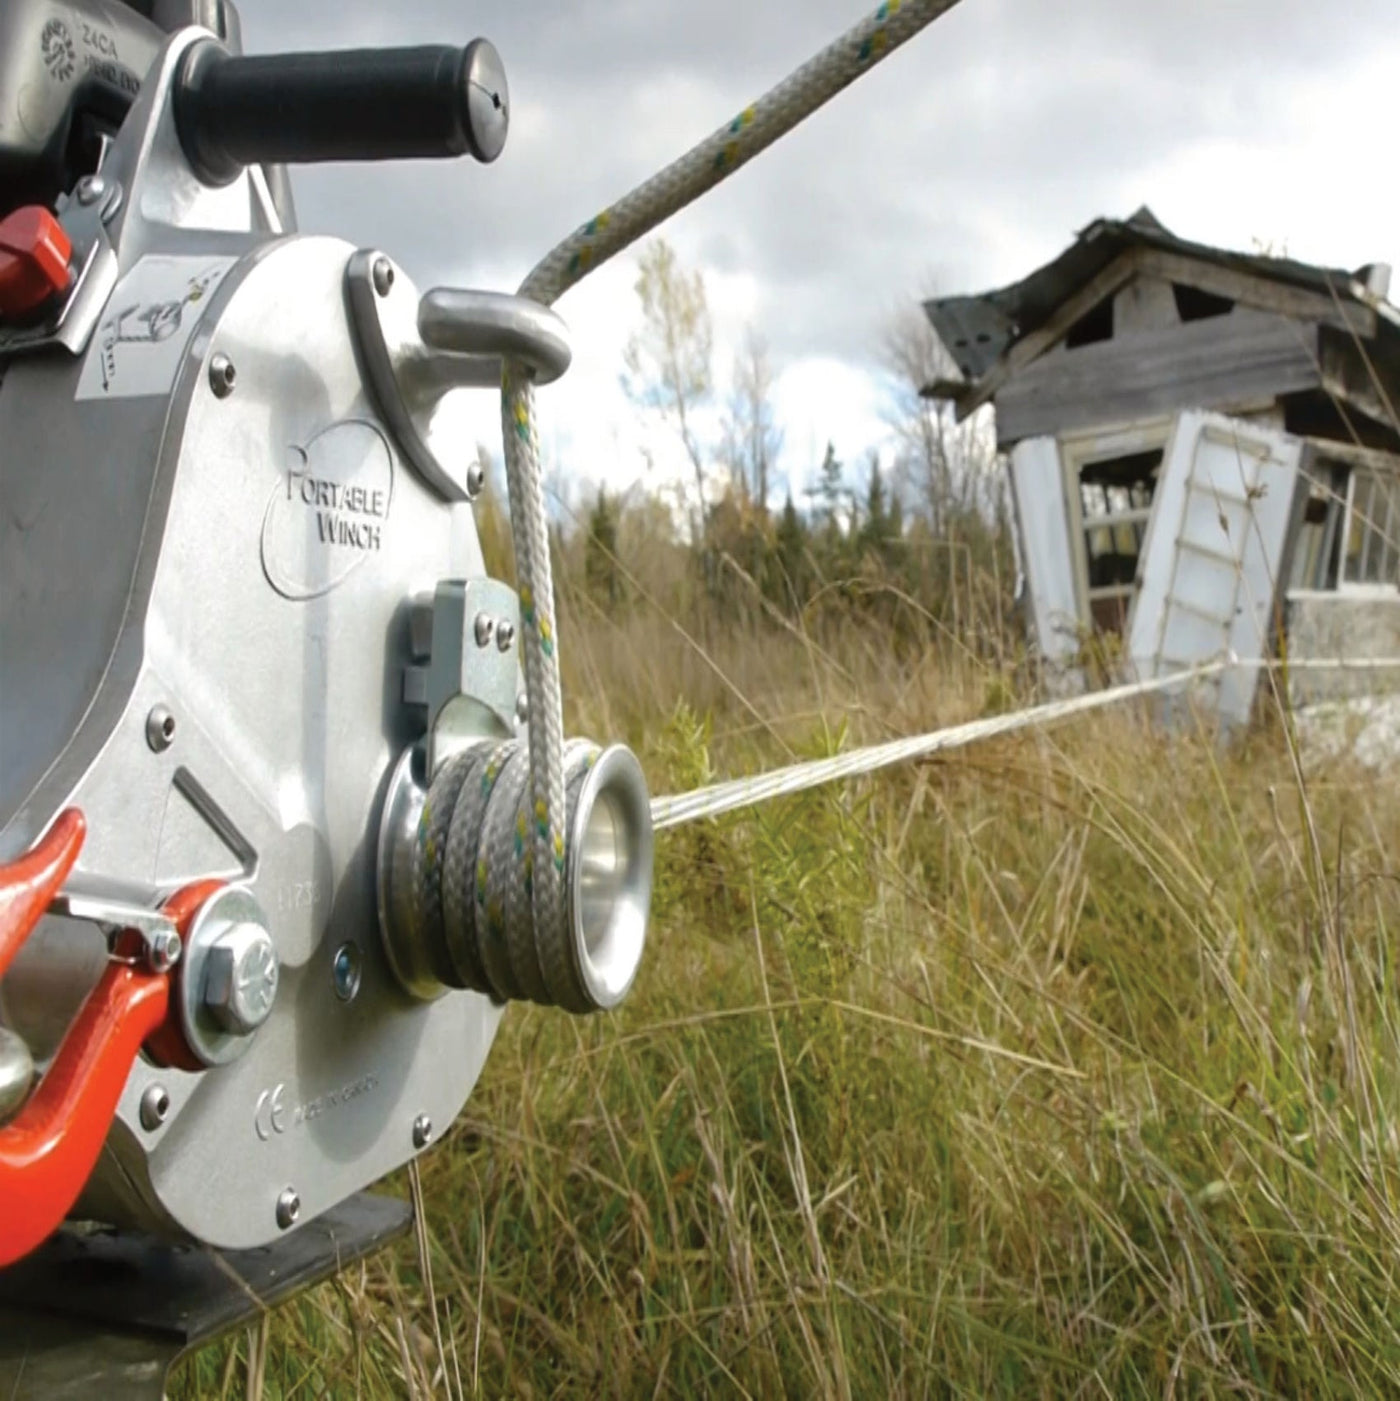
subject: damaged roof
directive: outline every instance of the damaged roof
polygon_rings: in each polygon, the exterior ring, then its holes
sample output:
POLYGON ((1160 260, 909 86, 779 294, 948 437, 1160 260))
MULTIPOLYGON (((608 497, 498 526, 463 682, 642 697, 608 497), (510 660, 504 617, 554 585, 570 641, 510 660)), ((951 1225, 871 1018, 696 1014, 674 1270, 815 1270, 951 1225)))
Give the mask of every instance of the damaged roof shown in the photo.
POLYGON ((1374 264, 1354 271, 1312 265, 1290 259, 1228 251, 1182 239, 1171 232, 1144 206, 1126 220, 1098 219, 1085 228, 1069 248, 1056 259, 1013 285, 977 296, 958 296, 931 300, 923 305, 937 333, 968 385, 980 378, 1016 343, 1045 324, 1059 306, 1129 249, 1149 248, 1375 307, 1383 298, 1368 288, 1374 264))

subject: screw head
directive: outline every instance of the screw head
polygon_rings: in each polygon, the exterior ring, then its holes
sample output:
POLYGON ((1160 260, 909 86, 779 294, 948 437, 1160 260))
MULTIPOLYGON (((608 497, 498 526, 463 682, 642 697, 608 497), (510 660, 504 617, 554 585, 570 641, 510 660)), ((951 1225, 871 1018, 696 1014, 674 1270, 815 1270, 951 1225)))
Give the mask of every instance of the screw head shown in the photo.
POLYGON ((149 747, 156 753, 161 753, 168 749, 173 742, 176 731, 176 721, 171 711, 165 705, 158 705, 149 712, 146 722, 146 735, 149 747))
POLYGON ((348 1002, 353 1001, 359 990, 362 976, 362 958, 357 944, 348 942, 341 945, 336 952, 333 964, 333 978, 336 995, 341 1001, 348 1002))
POLYGON ((489 646, 495 635, 497 624, 493 617, 485 613, 481 613, 476 616, 474 624, 474 635, 478 647, 484 648, 489 646))
POLYGON ((79 203, 85 206, 90 206, 98 202, 107 192, 107 181, 99 174, 92 174, 81 178, 76 188, 76 195, 79 203))
POLYGON ((288 1187, 279 1195, 276 1206, 276 1223, 283 1230, 289 1229, 297 1223, 301 1212, 301 1200, 295 1188, 288 1187))
POLYGON ((504 619, 497 624, 496 633, 496 640, 499 651, 503 653, 509 652, 514 642, 516 630, 514 624, 504 619))
POLYGON ((216 397, 222 399, 227 397, 233 392, 236 381, 236 369, 230 358, 222 352, 218 352, 211 358, 209 366, 209 380, 211 389, 216 397))
POLYGON ((372 280, 375 291, 381 297, 387 296, 393 286, 395 276, 393 266, 387 257, 380 256, 376 258, 372 266, 372 280))
POLYGON ((248 1036, 264 1024, 271 1012, 279 982, 279 966, 275 947, 268 930, 250 922, 235 924, 223 932, 209 949, 206 956, 203 1001, 217 1023, 233 1036, 248 1036))
POLYGON ((474 461, 468 466, 466 476, 466 488, 469 498, 473 500, 479 497, 484 488, 486 477, 485 469, 479 461, 474 461))
POLYGON ((522 692, 518 697, 515 710, 516 718, 518 724, 523 724, 527 722, 529 714, 529 707, 528 696, 522 692))
POLYGON ((156 1084, 148 1087, 141 1097, 139 1108, 140 1125, 148 1132, 153 1132, 165 1122, 170 1110, 170 1098, 163 1086, 156 1084))
POLYGON ((413 1143, 415 1148, 420 1150, 427 1146, 432 1137, 433 1129, 431 1118, 424 1113, 415 1119, 413 1127, 413 1143))

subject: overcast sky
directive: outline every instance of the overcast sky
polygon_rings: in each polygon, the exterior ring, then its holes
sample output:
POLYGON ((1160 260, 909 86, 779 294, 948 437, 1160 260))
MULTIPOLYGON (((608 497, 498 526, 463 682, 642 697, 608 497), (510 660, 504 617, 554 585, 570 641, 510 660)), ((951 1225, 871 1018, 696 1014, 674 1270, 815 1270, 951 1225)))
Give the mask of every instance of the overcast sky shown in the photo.
MULTIPOLYGON (((751 322, 769 339, 780 375, 778 404, 786 439, 783 467, 798 483, 813 475, 828 437, 849 462, 882 439, 885 395, 877 364, 882 328, 898 305, 920 294, 978 291, 1017 279, 1057 253, 1095 216, 1125 216, 1144 203, 1182 236, 1247 249, 1263 244, 1330 265, 1400 262, 1400 196, 1395 155, 1400 119, 1400 2, 1385 0, 966 0, 792 135, 663 229, 685 262, 706 275, 721 360, 751 322)), ((724 121, 855 20, 874 0, 637 0, 238 0, 248 51, 492 39, 506 60, 514 109, 511 139, 500 161, 301 169, 293 174, 302 228, 389 250, 421 287, 450 284, 513 290, 538 258, 574 227, 724 121)), ((665 449, 639 430, 618 386, 622 348, 636 319, 633 252, 568 294, 558 306, 574 334, 575 368, 542 396, 547 449, 568 478, 626 483, 643 475, 643 448, 665 449)), ((499 446, 494 407, 486 396, 471 418, 499 446)))

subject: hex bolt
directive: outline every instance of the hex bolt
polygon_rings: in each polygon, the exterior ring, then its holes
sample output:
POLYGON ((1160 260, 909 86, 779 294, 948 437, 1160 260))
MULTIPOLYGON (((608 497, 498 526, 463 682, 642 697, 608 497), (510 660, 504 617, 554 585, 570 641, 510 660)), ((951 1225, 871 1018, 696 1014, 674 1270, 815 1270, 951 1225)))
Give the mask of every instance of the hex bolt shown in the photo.
POLYGON ((486 475, 484 466, 478 461, 474 461, 469 465, 466 475, 466 489, 469 497, 472 501, 481 495, 485 485, 486 475))
POLYGON ((147 952, 147 960, 152 970, 157 973, 168 973, 179 961, 183 952, 183 942, 180 934, 174 929, 157 930, 151 934, 147 952))
POLYGON ((413 1126, 413 1142, 415 1149, 421 1150, 426 1147, 431 1140, 433 1131, 433 1127, 431 1119, 427 1114, 421 1114, 415 1120, 413 1126))
POLYGON ((176 722, 173 714, 165 705, 157 705, 149 712, 146 722, 146 736, 148 744, 153 752, 160 753, 168 749, 173 742, 176 730, 176 722))
POLYGON ((233 392, 236 380, 236 369, 230 358, 221 351, 212 356, 209 366, 209 380, 211 389, 216 397, 222 399, 227 397, 233 392))
POLYGON ((388 295, 393 286, 395 276, 393 266, 387 257, 380 256, 374 260, 372 267, 372 280, 375 291, 381 298, 388 295))
POLYGON ((99 174, 92 174, 82 178, 76 188, 76 194, 79 204, 86 206, 90 206, 98 202, 107 192, 108 187, 105 178, 99 174))
POLYGON ((222 1029, 232 1036, 250 1036, 265 1023, 271 1012, 279 983, 279 966, 275 947, 268 931, 260 925, 248 922, 234 924, 219 935, 206 954, 202 1002, 222 1029))
POLYGON ((301 1200, 295 1188, 289 1187, 279 1195, 276 1206, 276 1222, 280 1229, 285 1230, 289 1229, 297 1223, 301 1212, 301 1200))
POLYGON ((341 945, 337 951, 333 963, 333 978, 336 995, 341 1001, 349 1002, 354 1000, 360 988, 362 976, 362 961, 359 947, 351 941, 341 945))
POLYGON ((508 620, 502 619, 496 626, 496 640, 498 648, 502 653, 509 652, 515 639, 516 626, 508 620))
POLYGON ((153 1132, 164 1124, 170 1109, 170 1097, 164 1087, 158 1084, 153 1084, 146 1089, 141 1098, 139 1108, 140 1125, 148 1132, 153 1132))
POLYGON ((497 623, 493 617, 483 612, 476 616, 474 624, 474 635, 478 647, 485 648, 489 646, 496 632, 497 623))

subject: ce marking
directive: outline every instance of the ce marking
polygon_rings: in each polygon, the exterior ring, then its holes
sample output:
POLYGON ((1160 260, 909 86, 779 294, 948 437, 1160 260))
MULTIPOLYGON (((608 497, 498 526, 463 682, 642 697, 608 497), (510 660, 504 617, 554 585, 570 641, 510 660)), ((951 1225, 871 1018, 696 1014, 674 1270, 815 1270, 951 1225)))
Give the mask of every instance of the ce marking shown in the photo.
POLYGON ((274 1089, 263 1091, 259 1096, 255 1110, 254 1125, 257 1136, 262 1142, 269 1142, 273 1134, 280 1135, 286 1132, 285 1107, 283 1099, 285 1085, 279 1083, 274 1089))

